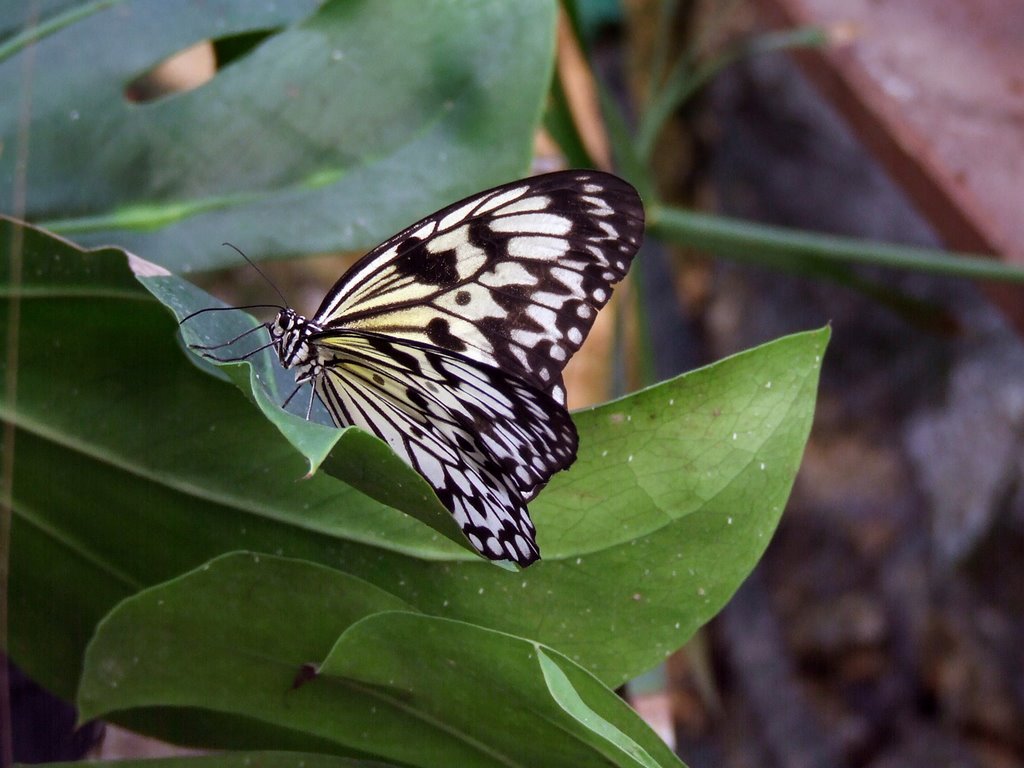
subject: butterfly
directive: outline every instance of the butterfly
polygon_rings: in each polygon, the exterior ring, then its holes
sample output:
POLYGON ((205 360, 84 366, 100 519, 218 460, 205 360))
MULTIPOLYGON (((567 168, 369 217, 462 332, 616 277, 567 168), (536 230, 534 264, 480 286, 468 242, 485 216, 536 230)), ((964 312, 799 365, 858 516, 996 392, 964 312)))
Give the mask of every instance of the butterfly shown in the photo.
MULTIPOLYGON (((465 198, 408 227, 361 257, 327 293, 318 310, 308 318, 285 306, 264 327, 271 341, 235 361, 272 347, 284 367, 295 370, 296 391, 309 384, 308 419, 318 398, 337 427, 358 426, 383 440, 431 485, 474 548, 486 557, 527 566, 541 557, 528 507, 553 474, 570 466, 577 456, 578 436, 568 411, 561 371, 588 334, 599 309, 610 299, 612 286, 624 277, 643 237, 644 211, 636 190, 618 177, 597 171, 572 170, 546 174, 502 185, 465 198)), ((234 342, 196 349, 207 354, 234 342)))

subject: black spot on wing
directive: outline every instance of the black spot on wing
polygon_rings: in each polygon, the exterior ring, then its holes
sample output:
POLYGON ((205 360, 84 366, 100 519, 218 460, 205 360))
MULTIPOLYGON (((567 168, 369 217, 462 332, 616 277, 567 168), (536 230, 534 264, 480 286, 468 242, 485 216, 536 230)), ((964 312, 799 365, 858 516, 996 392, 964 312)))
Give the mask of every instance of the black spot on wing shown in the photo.
POLYGON ((427 400, 421 392, 412 387, 408 387, 405 394, 408 401, 414 405, 424 413, 429 413, 429 405, 427 400))
POLYGON ((459 278, 456 262, 457 256, 455 251, 449 250, 432 254, 422 247, 424 240, 410 236, 396 246, 397 254, 393 263, 394 269, 400 274, 425 284, 443 287, 454 285, 459 278))
POLYGON ((467 347, 466 343, 457 336, 451 333, 449 320, 439 317, 434 317, 428 323, 426 329, 426 335, 433 344, 444 349, 460 352, 464 352, 467 347))

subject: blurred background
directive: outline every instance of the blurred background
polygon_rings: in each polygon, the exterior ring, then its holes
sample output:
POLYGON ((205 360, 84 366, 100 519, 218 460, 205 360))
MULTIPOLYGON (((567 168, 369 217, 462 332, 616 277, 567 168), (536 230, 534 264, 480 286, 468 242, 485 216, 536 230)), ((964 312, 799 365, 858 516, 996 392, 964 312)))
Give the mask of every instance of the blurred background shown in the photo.
MULTIPOLYGON (((1024 267, 1024 7, 1016 0, 959 3, 954 0, 583 0, 567 4, 559 25, 558 79, 583 144, 573 155, 551 124, 537 135, 535 170, 549 170, 586 159, 628 177, 639 162, 664 205, 789 229, 757 229, 745 249, 742 227, 728 220, 723 241, 695 224, 685 231, 655 208, 642 268, 618 298, 621 322, 603 321, 567 372, 572 405, 599 401, 792 332, 832 324, 833 337, 824 368, 816 421, 789 506, 761 564, 719 616, 665 665, 624 692, 691 767, 1024 766, 1024 294, 1012 269, 999 280, 977 280, 983 268, 951 266, 934 255, 944 249, 990 256, 995 264, 1024 267), (811 241, 802 258, 799 230, 925 249, 858 250, 850 241, 811 241), (637 138, 632 157, 623 157, 609 108, 637 138)), ((201 43, 133 86, 137 100, 193 87, 214 76, 213 48, 201 43)), ((340 272, 338 255, 267 267, 284 292, 313 305, 340 272)), ((205 278, 218 295, 241 304, 266 289, 250 270, 205 278)), ((166 754, 165 748, 111 730, 93 755, 166 754)), ((94 729, 79 734, 78 754, 100 733, 94 729)))

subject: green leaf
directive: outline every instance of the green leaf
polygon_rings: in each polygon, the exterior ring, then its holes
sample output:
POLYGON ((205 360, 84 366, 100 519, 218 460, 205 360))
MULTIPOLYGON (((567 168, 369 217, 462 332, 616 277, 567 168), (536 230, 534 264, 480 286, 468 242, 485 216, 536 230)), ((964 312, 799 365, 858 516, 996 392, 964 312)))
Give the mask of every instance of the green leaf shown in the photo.
MULTIPOLYGON (((121 709, 150 706, 193 707, 244 717, 308 737, 308 748, 338 747, 331 733, 339 722, 358 717, 365 723, 367 707, 356 701, 349 702, 350 712, 305 711, 296 693, 308 675, 306 665, 320 663, 342 631, 364 617, 383 611, 414 610, 400 599, 354 577, 316 564, 251 553, 233 553, 206 563, 197 570, 128 598, 100 623, 87 650, 77 702, 83 721, 121 709)), ((245 731, 237 728, 209 746, 245 746, 245 731)))
POLYGON ((369 585, 326 568, 299 561, 240 553, 220 558, 188 574, 123 601, 104 619, 88 649, 78 700, 83 719, 130 708, 163 705, 226 713, 281 727, 339 753, 373 755, 410 765, 510 766, 562 766, 637 765, 631 755, 645 755, 644 765, 679 765, 671 752, 623 701, 581 669, 536 643, 455 621, 417 615, 369 585), (549 680, 555 679, 559 695, 552 695, 549 680), (590 713, 587 723, 578 716, 583 709, 590 713))
POLYGON ((565 712, 569 714, 593 734, 592 741, 600 747, 612 746, 633 764, 651 768, 658 765, 649 753, 632 738, 596 712, 586 703, 573 686, 565 672, 550 655, 538 647, 537 656, 548 691, 552 697, 565 712))
POLYGON ((863 264, 980 280, 995 280, 1017 283, 1024 282, 1024 269, 979 254, 957 253, 921 247, 872 242, 854 238, 807 232, 779 226, 751 222, 663 205, 649 205, 648 232, 667 241, 701 249, 733 259, 786 269, 808 271, 819 274, 832 272, 843 278, 849 265, 863 264))
POLYGON ((219 244, 229 238, 258 258, 367 247, 446 202, 521 174, 526 169, 552 69, 556 5, 550 0, 427 0, 418 3, 349 1, 266 3, 226 0, 213 8, 200 4, 124 0, 83 4, 64 12, 44 13, 37 27, 6 31, 0 49, 0 112, 0 212, 15 209, 20 140, 27 137, 26 216, 87 244, 114 242, 176 271, 202 269, 235 261, 219 244), (128 101, 125 87, 168 57, 202 40, 228 41, 269 31, 273 33, 197 89, 143 104, 128 101))
MULTIPOLYGON (((16 426, 10 596, 10 648, 14 659, 48 687, 69 697, 81 668, 82 652, 95 624, 120 600, 232 550, 242 549, 311 560, 371 583, 425 613, 455 619, 543 642, 614 686, 653 665, 719 610, 754 566, 766 546, 787 498, 808 433, 827 330, 790 336, 603 406, 574 413, 581 439, 579 459, 569 472, 559 473, 531 506, 544 559, 519 574, 495 568, 429 528, 322 472, 302 481, 311 459, 297 450, 236 388, 198 369, 179 340, 171 313, 136 285, 122 252, 112 249, 84 252, 39 230, 0 218, 0 265, 13 263, 8 247, 15 235, 23 236, 23 282, 15 287, 6 272, 0 290, 0 332, 7 338, 11 296, 20 300, 17 400, 0 400, 0 418, 16 426)), ((353 430, 363 444, 336 447, 340 461, 361 461, 372 482, 385 489, 398 466, 375 454, 384 444, 353 430)), ((181 282, 181 302, 198 301, 203 296, 181 282)), ((174 727, 178 733, 205 727, 202 718, 174 727)), ((156 718, 146 726, 151 732, 173 727, 156 718)))

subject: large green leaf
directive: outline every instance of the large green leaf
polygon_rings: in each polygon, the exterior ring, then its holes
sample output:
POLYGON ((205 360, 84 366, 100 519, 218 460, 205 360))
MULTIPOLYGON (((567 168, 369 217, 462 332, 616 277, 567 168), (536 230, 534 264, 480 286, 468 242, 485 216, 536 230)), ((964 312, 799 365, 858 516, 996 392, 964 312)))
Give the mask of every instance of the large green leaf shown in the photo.
MULTIPOLYGON (((310 462, 233 386, 198 369, 180 343, 171 314, 134 281, 123 253, 112 249, 90 252, 0 218, 0 266, 11 262, 8 246, 16 232, 24 236, 24 283, 15 291, 3 273, 0 330, 6 339, 9 298, 16 293, 21 303, 18 401, 0 401, 0 417, 16 425, 10 624, 11 653, 30 673, 57 692, 69 697, 80 670, 82 652, 95 624, 120 600, 233 549, 246 549, 317 561, 376 585, 423 612, 509 632, 556 648, 610 684, 619 684, 679 646, 724 604, 756 563, 781 515, 807 436, 827 330, 788 337, 603 406, 574 414, 581 437, 580 458, 569 472, 558 474, 531 507, 545 559, 519 574, 496 568, 413 519, 320 472, 302 481, 310 462)), ((385 488, 397 465, 363 460, 362 452, 386 450, 377 439, 351 430, 360 440, 332 447, 335 462, 363 462, 367 490, 385 488)))
MULTIPOLYGON (((36 27, 5 29, 0 44, 0 212, 11 212, 16 198, 20 141, 27 137, 26 215, 84 243, 117 243, 179 272, 234 261, 220 243, 229 238, 258 257, 366 247, 449 201, 525 171, 552 68, 555 7, 553 0, 425 0, 421 2, 332 0, 271 3, 222 0, 216 3, 168 3, 161 0, 125 0, 42 6, 36 27), (170 55, 204 39, 223 39, 255 32, 271 34, 198 89, 143 104, 126 100, 125 87, 170 55)), ((28 21, 30 8, 9 0, 1 4, 3 25, 28 21)))
POLYGON ((256 731, 266 723, 308 736, 318 745, 343 754, 368 754, 412 765, 507 766, 637 766, 680 765, 672 753, 618 696, 564 657, 531 641, 455 621, 402 611, 401 602, 354 578, 308 562, 241 553, 220 558, 189 574, 126 599, 104 619, 88 649, 78 700, 82 718, 102 716, 118 710, 158 705, 204 709, 252 719, 256 731))

